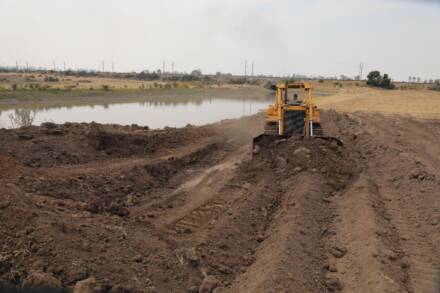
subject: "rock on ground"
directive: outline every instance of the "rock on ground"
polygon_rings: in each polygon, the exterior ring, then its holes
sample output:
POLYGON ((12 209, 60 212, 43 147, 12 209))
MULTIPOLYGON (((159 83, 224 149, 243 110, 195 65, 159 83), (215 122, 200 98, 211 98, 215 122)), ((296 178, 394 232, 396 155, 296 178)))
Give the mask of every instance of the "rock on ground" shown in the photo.
POLYGON ((38 271, 33 271, 23 282, 22 287, 23 289, 38 290, 43 290, 47 292, 60 292, 62 288, 62 286, 61 282, 52 275, 50 274, 38 271))
POLYGON ((97 293, 101 292, 101 289, 99 285, 94 277, 92 277, 78 282, 76 283, 74 289, 73 288, 73 293, 97 293))

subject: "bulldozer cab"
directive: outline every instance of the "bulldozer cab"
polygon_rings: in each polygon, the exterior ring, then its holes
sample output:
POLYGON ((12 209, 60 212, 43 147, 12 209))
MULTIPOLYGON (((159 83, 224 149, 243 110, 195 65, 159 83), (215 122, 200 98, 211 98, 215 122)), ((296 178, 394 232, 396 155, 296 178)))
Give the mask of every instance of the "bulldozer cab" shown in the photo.
POLYGON ((314 111, 312 101, 312 86, 310 83, 296 82, 282 82, 277 85, 277 90, 275 96, 275 103, 268 108, 266 112, 266 119, 265 134, 269 134, 283 136, 291 136, 296 134, 305 135, 309 135, 309 126, 306 124, 313 120, 318 121, 319 119, 319 112, 317 111, 313 114, 314 111))
POLYGON ((285 99, 281 102, 287 105, 301 105, 303 101, 307 101, 307 91, 298 84, 297 84, 289 83, 291 84, 287 84, 287 90, 285 85, 283 88, 277 87, 280 91, 279 95, 285 99))

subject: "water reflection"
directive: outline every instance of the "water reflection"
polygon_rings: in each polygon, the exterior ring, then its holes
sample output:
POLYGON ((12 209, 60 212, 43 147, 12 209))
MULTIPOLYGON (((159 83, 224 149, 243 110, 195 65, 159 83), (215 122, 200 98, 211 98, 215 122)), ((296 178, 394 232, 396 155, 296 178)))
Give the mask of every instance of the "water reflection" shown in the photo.
POLYGON ((201 125, 216 122, 225 119, 231 119, 254 114, 261 110, 265 109, 272 100, 246 99, 230 99, 226 98, 186 99, 180 98, 178 99, 155 99, 121 103, 106 103, 74 106, 76 105, 55 106, 40 104, 14 109, 0 111, 0 127, 13 128, 32 124, 37 125, 46 122, 64 123, 69 122, 92 122, 127 125, 132 124, 147 126, 151 128, 176 127, 182 127, 188 124, 201 125))
POLYGON ((27 109, 15 109, 13 112, 8 114, 8 116, 10 123, 10 127, 13 128, 25 127, 30 126, 32 125, 34 121, 36 116, 36 112, 35 110, 27 109))

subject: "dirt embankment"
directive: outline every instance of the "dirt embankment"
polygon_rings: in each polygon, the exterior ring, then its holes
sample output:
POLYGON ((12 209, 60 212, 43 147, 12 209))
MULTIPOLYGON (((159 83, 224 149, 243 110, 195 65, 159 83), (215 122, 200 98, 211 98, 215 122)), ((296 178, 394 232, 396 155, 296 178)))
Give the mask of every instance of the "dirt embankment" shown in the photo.
POLYGON ((323 116, 325 130, 345 142, 342 146, 333 141, 291 139, 274 143, 251 157, 250 140, 261 129, 262 117, 257 116, 200 127, 151 131, 138 127, 107 126, 92 124, 47 125, 25 129, 0 131, 0 248, 0 287, 23 288, 48 287, 66 291, 92 289, 98 292, 438 292, 440 250, 439 151, 436 141, 440 140, 439 122, 365 114, 346 115, 327 111, 323 116))

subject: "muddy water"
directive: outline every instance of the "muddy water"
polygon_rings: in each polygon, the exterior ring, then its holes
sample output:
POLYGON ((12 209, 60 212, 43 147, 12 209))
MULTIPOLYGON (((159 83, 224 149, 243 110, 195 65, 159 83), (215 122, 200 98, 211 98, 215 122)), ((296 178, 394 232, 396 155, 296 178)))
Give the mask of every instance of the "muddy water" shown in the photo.
POLYGON ((44 122, 52 122, 60 124, 67 122, 93 122, 111 124, 118 124, 125 125, 136 124, 152 128, 175 127, 182 127, 188 124, 197 125, 201 125, 216 122, 225 119, 231 119, 254 114, 261 110, 265 109, 272 101, 271 100, 251 99, 218 98, 200 99, 198 98, 193 100, 189 99, 174 101, 167 100, 162 102, 155 99, 150 101, 144 100, 136 102, 103 104, 97 105, 64 106, 62 105, 55 107, 35 104, 13 109, 0 110, 0 128, 15 128, 26 124, 39 125, 44 122))

